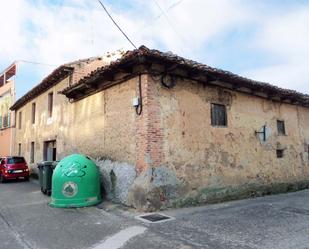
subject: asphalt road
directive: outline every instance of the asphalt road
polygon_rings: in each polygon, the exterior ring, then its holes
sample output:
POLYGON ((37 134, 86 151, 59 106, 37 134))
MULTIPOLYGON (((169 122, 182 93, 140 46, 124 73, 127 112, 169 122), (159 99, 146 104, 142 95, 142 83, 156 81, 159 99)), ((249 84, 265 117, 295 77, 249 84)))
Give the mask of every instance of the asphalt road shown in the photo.
POLYGON ((198 207, 164 211, 164 213, 175 218, 166 222, 156 224, 146 223, 135 218, 138 214, 135 210, 125 209, 120 206, 105 202, 100 208, 96 207, 73 209, 64 209, 52 208, 47 205, 49 198, 41 194, 37 184, 30 182, 12 182, 0 185, 0 248, 7 249, 26 249, 49 248, 62 249, 77 248, 111 249, 122 248, 128 249, 175 248, 183 249, 198 248, 232 249, 236 248, 245 249, 250 248, 309 249, 309 190, 286 194, 198 207))

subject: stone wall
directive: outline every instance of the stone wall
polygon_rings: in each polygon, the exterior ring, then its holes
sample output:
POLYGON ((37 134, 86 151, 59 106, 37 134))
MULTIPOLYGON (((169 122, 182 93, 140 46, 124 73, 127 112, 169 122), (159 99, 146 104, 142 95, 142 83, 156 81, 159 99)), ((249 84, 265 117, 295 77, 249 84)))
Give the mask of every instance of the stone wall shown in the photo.
POLYGON ((22 151, 22 155, 25 157, 31 168, 36 169, 36 163, 43 160, 43 149, 44 141, 56 140, 57 152, 57 161, 72 153, 82 153, 90 156, 94 158, 103 157, 119 161, 124 161, 135 165, 135 148, 136 144, 134 135, 135 129, 135 112, 132 106, 132 100, 135 95, 137 79, 132 79, 124 84, 117 85, 106 90, 102 91, 76 102, 70 103, 65 96, 56 93, 66 87, 69 83, 69 77, 28 103, 17 111, 17 118, 19 118, 19 112, 22 112, 22 125, 20 130, 17 122, 15 144, 15 153, 18 154, 18 144, 21 143, 22 151), (50 92, 54 92, 54 102, 52 119, 48 117, 47 99, 50 92), (31 113, 32 103, 36 103, 36 120, 35 124, 31 124, 31 113), (35 142, 34 164, 30 163, 30 147, 31 142, 35 142))
POLYGON ((63 127, 67 138, 64 144, 63 154, 66 154, 74 152, 86 154, 94 158, 101 157, 107 158, 116 161, 122 161, 135 165, 135 149, 136 145, 135 136, 135 111, 132 105, 132 99, 136 96, 137 78, 133 78, 125 83, 117 85, 78 101, 73 103, 69 104, 67 114, 69 118, 69 124, 63 127))
POLYGON ((309 169, 308 154, 307 150, 309 135, 309 109, 293 105, 283 104, 252 96, 226 90, 217 87, 205 86, 196 82, 187 80, 178 80, 173 90, 165 88, 157 81, 158 96, 161 110, 161 122, 164 132, 164 155, 165 161, 161 163, 176 173, 178 179, 182 181, 187 193, 195 194, 206 189, 227 188, 252 184, 266 186, 275 183, 287 183, 298 182, 309 179, 309 169), (211 103, 224 104, 227 109, 227 127, 212 127, 211 122, 211 103), (254 131, 260 131, 264 124, 271 136, 263 143, 254 131), (285 120, 286 135, 280 136, 277 132, 277 120, 285 120), (277 158, 276 149, 284 149, 284 158, 277 158))

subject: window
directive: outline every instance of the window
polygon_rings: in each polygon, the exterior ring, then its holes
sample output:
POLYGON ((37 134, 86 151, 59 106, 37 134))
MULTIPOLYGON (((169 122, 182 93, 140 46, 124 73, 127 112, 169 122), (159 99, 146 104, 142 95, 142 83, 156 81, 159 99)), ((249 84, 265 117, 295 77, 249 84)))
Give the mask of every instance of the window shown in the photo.
POLYGON ((283 154, 285 154, 282 152, 285 152, 281 149, 277 149, 276 152, 277 158, 283 158, 283 154))
POLYGON ((53 109, 53 92, 50 92, 48 95, 48 117, 52 117, 53 109))
POLYGON ((227 126, 227 122, 226 107, 225 105, 217 104, 211 104, 211 125, 214 126, 227 126))
POLYGON ((34 163, 34 147, 35 143, 33 142, 31 142, 30 155, 30 163, 34 163))
POLYGON ((277 120, 277 125, 278 135, 286 135, 285 130, 285 122, 281 120, 277 120))
POLYGON ((35 124, 35 120, 36 116, 35 118, 36 112, 36 103, 32 103, 32 117, 31 115, 32 124, 35 124))
POLYGON ((21 156, 21 143, 19 143, 18 146, 18 155, 21 156))
POLYGON ((19 126, 18 124, 19 129, 21 129, 22 123, 22 113, 20 110, 19 115, 19 126))
POLYGON ((8 125, 8 117, 9 116, 5 115, 4 114, 2 124, 3 128, 4 128, 8 127, 9 123, 8 125))
POLYGON ((25 163, 25 159, 22 157, 11 157, 7 159, 7 163, 10 164, 25 163))

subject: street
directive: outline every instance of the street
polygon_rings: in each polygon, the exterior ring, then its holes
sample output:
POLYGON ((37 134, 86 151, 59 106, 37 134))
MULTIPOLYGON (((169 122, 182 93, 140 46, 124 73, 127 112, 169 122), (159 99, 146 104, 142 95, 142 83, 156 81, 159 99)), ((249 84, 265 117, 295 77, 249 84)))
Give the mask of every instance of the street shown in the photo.
POLYGON ((0 248, 7 249, 25 249, 53 248, 57 249, 82 248, 110 249, 123 248, 127 249, 176 248, 182 249, 201 248, 229 249, 238 248, 277 248, 284 249, 293 248, 302 249, 309 248, 309 190, 285 194, 198 207, 162 211, 162 213, 175 218, 161 223, 147 223, 135 218, 139 213, 135 210, 126 208, 112 203, 104 202, 98 207, 93 207, 74 209, 63 209, 53 208, 48 206, 49 197, 42 195, 36 182, 24 182, 20 181, 0 184, 0 248))

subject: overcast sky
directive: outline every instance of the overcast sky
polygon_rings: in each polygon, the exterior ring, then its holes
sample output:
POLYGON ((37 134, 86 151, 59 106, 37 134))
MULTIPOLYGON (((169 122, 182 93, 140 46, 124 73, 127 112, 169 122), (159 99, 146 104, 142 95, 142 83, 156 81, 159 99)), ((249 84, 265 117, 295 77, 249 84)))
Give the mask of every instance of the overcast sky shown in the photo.
MULTIPOLYGON (((114 18, 137 46, 144 45, 164 51, 171 51, 181 56, 194 60, 257 80, 268 82, 281 87, 292 89, 309 94, 309 1, 275 0, 170 0, 102 0, 114 18)), ((126 50, 133 48, 116 28, 96 0, 11 0, 1 1, 0 30, 0 72, 15 60, 25 60, 41 62, 53 65, 59 65, 74 60, 99 55, 122 48, 126 50)), ((20 62, 17 78, 17 92, 19 96, 40 82, 54 67, 35 65, 20 62)))

